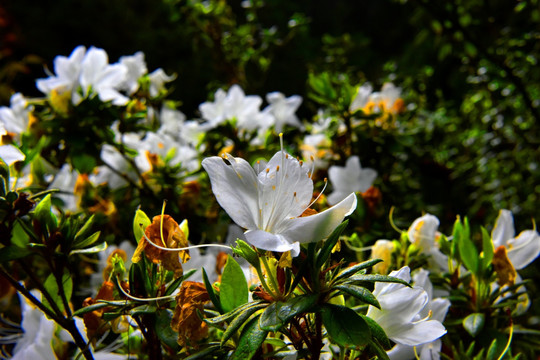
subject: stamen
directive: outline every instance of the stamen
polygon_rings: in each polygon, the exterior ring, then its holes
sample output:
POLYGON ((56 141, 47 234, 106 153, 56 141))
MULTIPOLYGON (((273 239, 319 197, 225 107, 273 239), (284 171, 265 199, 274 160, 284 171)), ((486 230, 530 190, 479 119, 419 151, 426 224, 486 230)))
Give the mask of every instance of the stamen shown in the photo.
MULTIPOLYGON (((217 244, 208 244, 192 245, 187 247, 177 248, 168 248, 158 245, 151 240, 150 240, 146 234, 144 234, 144 238, 153 246, 159 249, 166 251, 175 252, 188 250, 196 248, 209 247, 217 247, 224 248, 229 250, 233 249, 229 246, 217 244)), ((141 223, 141 228, 143 227, 141 223)))
POLYGON ((117 286, 123 294, 125 296, 132 300, 145 302, 149 302, 161 300, 165 300, 172 299, 176 297, 176 295, 172 295, 160 297, 148 298, 141 298, 133 296, 126 292, 119 283, 117 277, 116 282, 117 280, 117 286))
POLYGON ((324 186, 322 190, 319 194, 310 204, 306 209, 306 210, 311 207, 314 203, 316 203, 321 196, 325 190, 327 186, 328 183, 327 178, 324 178, 324 186))
POLYGON ((163 202, 161 215, 160 220, 160 236, 162 243, 166 248, 167 246, 167 245, 164 239, 163 232, 163 222, 165 210, 166 202, 168 201, 164 200, 163 202))

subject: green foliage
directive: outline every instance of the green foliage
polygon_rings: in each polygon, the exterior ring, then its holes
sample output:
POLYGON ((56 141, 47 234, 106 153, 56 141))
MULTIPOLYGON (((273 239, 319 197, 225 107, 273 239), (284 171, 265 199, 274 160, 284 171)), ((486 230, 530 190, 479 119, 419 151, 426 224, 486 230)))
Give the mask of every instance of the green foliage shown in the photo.
POLYGON ((248 288, 246 280, 242 270, 238 264, 232 257, 228 257, 226 264, 223 271, 221 284, 220 287, 220 303, 224 312, 228 312, 244 304, 248 301, 248 288))

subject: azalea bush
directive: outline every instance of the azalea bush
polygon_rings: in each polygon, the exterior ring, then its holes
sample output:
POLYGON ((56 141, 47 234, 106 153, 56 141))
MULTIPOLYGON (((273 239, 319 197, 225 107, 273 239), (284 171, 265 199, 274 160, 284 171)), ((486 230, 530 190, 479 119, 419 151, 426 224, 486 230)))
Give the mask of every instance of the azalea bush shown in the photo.
POLYGON ((396 177, 415 148, 406 142, 411 107, 395 84, 387 82, 379 88, 325 72, 309 76, 310 97, 322 107, 307 120, 296 115, 303 97, 273 91, 265 96, 247 95, 239 85, 218 90, 199 106, 200 118, 187 120, 167 88, 176 77, 160 69, 149 72, 142 52, 111 62, 103 49, 78 47, 68 56, 56 56, 53 72, 35 83, 44 96, 33 98, 14 93, 10 107, 0 108, 2 129, 1 166, 1 260, 3 354, 15 357, 71 358, 302 359, 527 358, 539 350, 534 311, 529 313, 537 288, 518 274, 540 255, 540 237, 533 223, 517 237, 512 212, 502 208, 497 218, 482 226, 459 216, 447 234, 438 231, 439 219, 428 212, 401 229, 397 214, 418 208, 398 201, 392 194, 404 177, 396 177), (360 165, 366 155, 378 158, 378 169, 360 165), (404 160, 400 166, 381 145, 395 142, 393 155, 404 160), (396 204, 387 208, 386 196, 396 204))

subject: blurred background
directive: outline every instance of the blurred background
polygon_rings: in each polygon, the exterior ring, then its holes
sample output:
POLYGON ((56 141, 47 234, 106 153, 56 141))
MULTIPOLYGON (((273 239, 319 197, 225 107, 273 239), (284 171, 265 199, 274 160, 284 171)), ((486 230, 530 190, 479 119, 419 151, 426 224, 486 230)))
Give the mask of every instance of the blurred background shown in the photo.
POLYGON ((300 118, 309 122, 323 104, 314 96, 308 80, 310 74, 329 74, 338 88, 341 80, 357 85, 369 80, 377 89, 388 80, 400 87, 408 110, 400 119, 401 127, 369 134, 358 152, 363 166, 377 169, 385 205, 396 206, 396 216, 407 224, 425 210, 440 217, 443 231, 450 229, 457 214, 466 215, 476 223, 491 224, 502 207, 513 210, 518 230, 532 227, 531 219, 540 219, 537 205, 540 194, 540 65, 540 7, 537 1, 478 0, 432 1, 427 0, 403 1, 379 0, 350 1, 276 0, 259 1, 99 0, 2 0, 0 4, 0 105, 9 105, 10 96, 17 91, 29 96, 41 96, 35 86, 35 79, 47 76, 45 69, 53 70, 54 56, 68 56, 77 45, 94 46, 105 49, 113 63, 121 56, 143 51, 150 71, 160 67, 177 75, 170 98, 181 101, 180 110, 190 118, 198 118, 198 105, 209 99, 217 88, 239 83, 247 94, 263 95, 272 91, 300 95, 305 99, 298 113, 300 118))

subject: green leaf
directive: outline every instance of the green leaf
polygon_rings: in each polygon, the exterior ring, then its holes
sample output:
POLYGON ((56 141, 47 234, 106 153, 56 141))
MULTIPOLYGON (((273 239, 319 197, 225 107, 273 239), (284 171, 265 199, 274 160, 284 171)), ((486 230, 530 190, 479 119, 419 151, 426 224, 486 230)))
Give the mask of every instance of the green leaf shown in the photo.
POLYGON ((248 285, 241 267, 240 266, 233 257, 229 256, 226 263, 221 277, 220 294, 220 300, 223 311, 228 312, 247 302, 248 302, 248 285))
POLYGON ((80 239, 79 242, 74 244, 74 248, 77 249, 84 249, 92 245, 99 240, 100 232, 99 230, 91 235, 84 239, 80 239))
POLYGON ((343 347, 360 349, 370 343, 372 338, 370 328, 365 320, 353 310, 348 307, 328 304, 325 304, 323 308, 322 315, 323 323, 329 334, 333 342, 343 347))
POLYGON ((492 239, 485 228, 483 227, 481 228, 482 234, 482 248, 483 250, 481 254, 482 262, 482 270, 485 271, 489 266, 490 265, 494 255, 494 247, 492 239))
POLYGON ((252 301, 254 302, 249 302, 239 307, 228 313, 221 315, 203 319, 206 322, 211 325, 216 325, 224 321, 227 321, 235 317, 242 312, 249 310, 250 308, 258 306, 264 302, 261 301, 252 301))
POLYGON ((412 287, 409 283, 403 280, 396 277, 386 275, 374 274, 363 274, 359 275, 350 276, 347 283, 362 282, 386 282, 399 283, 409 287, 412 287))
POLYGON ((58 220, 51 210, 51 194, 47 194, 36 206, 34 212, 34 220, 39 222, 42 226, 47 228, 49 232, 54 232, 57 228, 58 220))
POLYGON ((476 337, 477 334, 481 332, 484 326, 485 320, 485 315, 482 313, 475 313, 468 315, 463 321, 463 326, 468 333, 473 337, 476 337))
POLYGON ((84 245, 80 245, 80 243, 84 242, 87 238, 87 234, 93 224, 95 216, 96 215, 92 214, 85 223, 78 231, 75 235, 74 238, 74 247, 77 248, 83 248, 88 246, 91 244, 84 245))
POLYGON ((4 264, 10 261, 22 258, 32 253, 29 249, 25 248, 23 248, 13 245, 12 245, 0 248, 0 264, 4 264))
POLYGON ((486 360, 495 360, 499 358, 498 353, 499 353, 497 339, 494 339, 491 343, 488 349, 488 351, 486 355, 486 360))
POLYGON ((355 274, 360 271, 364 269, 369 268, 383 261, 382 259, 372 259, 349 267, 340 272, 336 278, 336 280, 340 280, 348 277, 355 274))
POLYGON ((144 236, 144 232, 147 226, 151 224, 151 220, 148 217, 142 210, 138 209, 137 209, 133 222, 133 231, 135 239, 138 243, 144 236))
POLYGON ((233 252, 243 258, 247 260, 250 264, 256 268, 259 268, 260 264, 260 260, 258 256, 256 251, 248 244, 244 241, 240 239, 236 239, 237 246, 233 248, 233 252))
POLYGON ((184 360, 197 360, 202 359, 200 360, 205 360, 211 358, 208 356, 219 350, 220 350, 220 345, 211 345, 207 347, 196 353, 185 358, 184 360))
POLYGON ((259 318, 255 317, 245 326, 240 337, 237 348, 231 356, 230 360, 249 360, 253 357, 264 341, 268 333, 269 332, 263 329, 259 326, 259 318))
MULTIPOLYGON (((103 242, 90 248, 72 250, 69 254, 69 256, 76 254, 88 254, 97 253, 106 250, 108 246, 107 242, 103 242)), ((99 231, 93 235, 91 236, 96 236, 96 238, 99 237, 99 231)))
POLYGON ((314 306, 318 299, 318 294, 311 294, 309 295, 303 295, 294 297, 289 299, 285 302, 278 301, 271 304, 264 311, 260 318, 260 327, 265 330, 272 331, 277 331, 283 327, 286 323, 294 317, 310 311, 314 306))
MULTIPOLYGON (((64 304, 58 284, 54 275, 51 273, 47 278, 43 284, 45 289, 61 312, 65 310, 64 304)), ((63 289, 63 292, 68 303, 71 299, 73 287, 73 280, 70 272, 65 268, 61 280, 61 285, 63 289)), ((54 311, 50 304, 44 296, 42 301, 45 306, 54 312, 54 311)))
POLYGON ((105 307, 110 306, 110 304, 109 304, 101 302, 99 303, 93 304, 79 309, 73 313, 73 316, 81 316, 87 313, 91 312, 95 310, 98 310, 105 307))
POLYGON ((243 311, 238 314, 230 323, 227 327, 222 336, 221 345, 222 347, 226 343, 235 332, 254 314, 258 311, 266 307, 268 304, 259 304, 256 306, 250 307, 243 311))
POLYGON ((389 356, 385 350, 377 340, 378 339, 374 339, 369 345, 371 350, 377 355, 378 359, 379 360, 390 360, 389 356))
POLYGON ((319 268, 326 262, 330 255, 332 250, 335 246, 338 241, 341 234, 348 224, 348 220, 346 220, 340 224, 324 242, 323 246, 318 253, 316 259, 316 267, 319 268))
POLYGON ((344 284, 335 286, 335 288, 355 297, 366 303, 371 305, 379 309, 380 309, 380 305, 375 296, 367 289, 363 287, 351 284, 344 284))
POLYGON ((391 343, 384 330, 377 322, 369 317, 364 315, 360 315, 366 322, 368 325, 370 329, 372 337, 377 340, 377 342, 385 348, 388 349, 392 347, 391 343))
POLYGON ((178 333, 173 330, 170 325, 173 317, 173 312, 169 309, 161 309, 156 312, 155 330, 158 337, 162 342, 175 351, 179 350, 179 345, 177 341, 178 337, 178 333))
POLYGON ((82 152, 83 153, 72 154, 72 166, 82 174, 87 174, 93 171, 97 164, 96 159, 92 156, 86 153, 82 152))
POLYGON ((165 290, 164 296, 166 296, 170 295, 179 287, 182 282, 198 270, 196 269, 191 269, 180 277, 176 279, 168 286, 166 292, 165 290))
POLYGON ((136 316, 141 315, 154 314, 156 313, 158 309, 155 305, 145 304, 146 305, 141 305, 134 308, 129 312, 129 315, 133 317, 136 316))
POLYGON ((205 287, 209 295, 210 299, 214 306, 221 314, 225 313, 225 312, 222 307, 220 300, 216 294, 216 293, 212 285, 209 280, 205 270, 203 266, 202 271, 203 277, 203 281, 205 285, 205 287))

